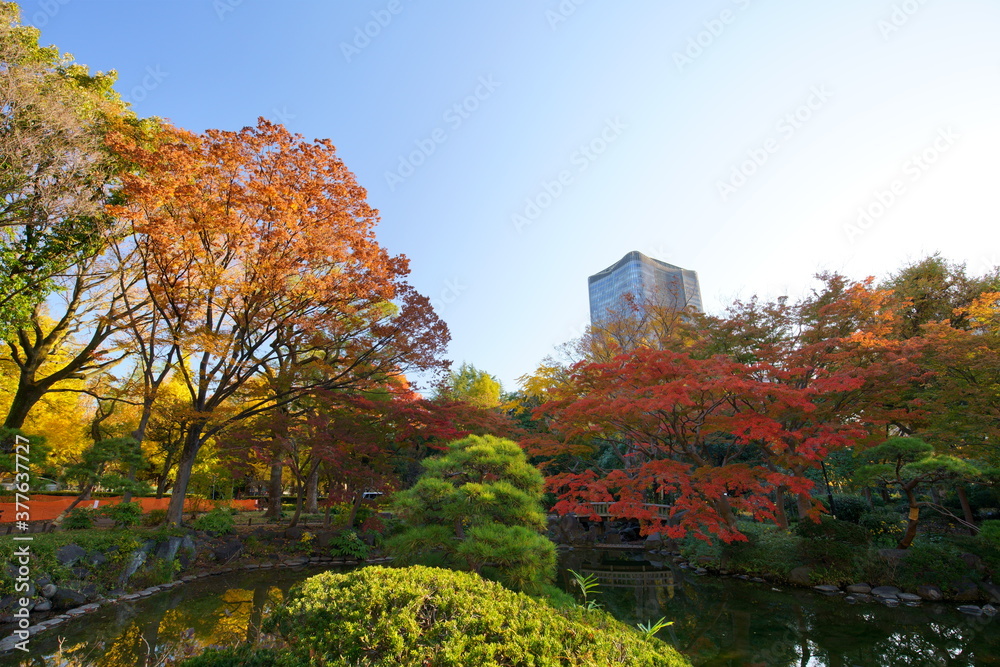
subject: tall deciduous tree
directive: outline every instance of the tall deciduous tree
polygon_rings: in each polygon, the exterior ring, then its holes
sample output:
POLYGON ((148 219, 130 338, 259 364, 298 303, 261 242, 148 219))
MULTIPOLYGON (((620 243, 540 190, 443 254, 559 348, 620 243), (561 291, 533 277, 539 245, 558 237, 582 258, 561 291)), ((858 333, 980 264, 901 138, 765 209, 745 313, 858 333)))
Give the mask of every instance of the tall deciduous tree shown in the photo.
POLYGON ((0 2, 0 336, 7 337, 13 326, 24 323, 53 286, 52 279, 81 260, 100 252, 111 221, 103 210, 120 164, 106 145, 103 138, 110 127, 142 126, 112 88, 116 78, 115 72, 93 74, 54 47, 40 47, 37 28, 19 25, 19 11, 16 3, 0 2))
POLYGON ((447 327, 434 315, 427 300, 405 285, 406 258, 390 256, 373 238, 378 213, 365 202, 365 194, 327 140, 308 142, 261 118, 257 126, 234 132, 212 130, 200 137, 174 129, 174 140, 150 149, 121 140, 116 148, 144 170, 124 178, 127 205, 114 209, 117 215, 132 221, 145 264, 150 297, 178 351, 177 371, 186 385, 192 417, 187 424, 168 519, 179 523, 191 469, 204 441, 236 422, 285 404, 318 387, 349 391, 371 378, 403 373, 411 367, 432 367, 447 338, 447 327), (219 419, 220 410, 285 348, 311 346, 317 373, 274 394, 239 403, 219 419))

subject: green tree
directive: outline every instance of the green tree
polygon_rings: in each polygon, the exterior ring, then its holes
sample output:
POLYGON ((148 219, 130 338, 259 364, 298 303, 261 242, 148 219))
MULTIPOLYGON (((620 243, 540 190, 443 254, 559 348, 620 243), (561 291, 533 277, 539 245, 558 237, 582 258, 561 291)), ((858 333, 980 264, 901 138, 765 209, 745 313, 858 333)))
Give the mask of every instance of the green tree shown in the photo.
POLYGON ((445 386, 439 392, 439 397, 463 401, 486 409, 499 407, 502 388, 500 382, 493 376, 484 371, 477 369, 473 364, 463 363, 457 372, 452 370, 445 386))
POLYGON ((471 570, 521 592, 538 593, 553 579, 555 568, 555 545, 540 533, 546 528, 546 518, 541 505, 543 479, 539 471, 527 463, 524 453, 515 442, 491 436, 471 436, 450 443, 446 455, 423 461, 425 472, 414 486, 394 497, 393 510, 407 528, 389 542, 389 548, 401 562, 441 565, 449 568, 471 570))
POLYGON ((82 259, 95 255, 101 248, 112 220, 104 210, 121 163, 105 145, 104 137, 112 126, 141 126, 112 87, 117 77, 114 72, 92 74, 54 46, 40 47, 38 28, 20 25, 18 5, 8 2, 0 4, 0 199, 0 335, 7 335, 15 324, 26 322, 34 307, 54 288, 53 279, 82 259))
POLYGON ((880 482, 890 486, 898 487, 907 500, 909 512, 907 529, 897 548, 906 549, 911 545, 916 534, 922 503, 917 501, 917 490, 919 486, 965 480, 975 477, 978 473, 977 469, 966 461, 953 456, 936 454, 932 445, 918 438, 908 437, 892 437, 867 451, 865 456, 873 463, 859 468, 855 477, 861 482, 880 482))

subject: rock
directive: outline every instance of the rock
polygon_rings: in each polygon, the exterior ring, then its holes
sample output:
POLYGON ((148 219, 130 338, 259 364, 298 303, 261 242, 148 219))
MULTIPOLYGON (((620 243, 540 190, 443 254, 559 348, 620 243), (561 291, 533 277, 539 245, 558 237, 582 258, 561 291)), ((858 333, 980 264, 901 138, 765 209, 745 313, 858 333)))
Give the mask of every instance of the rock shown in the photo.
POLYGON ((213 556, 218 561, 227 562, 239 556, 244 551, 244 545, 237 539, 228 542, 220 546, 213 550, 213 556))
POLYGON ((86 567, 82 566, 74 567, 71 571, 77 579, 84 579, 88 578, 90 574, 90 570, 86 567))
POLYGON ((870 594, 878 598, 889 599, 897 599, 898 595, 901 591, 898 588, 890 586, 878 586, 871 589, 870 594))
POLYGON ((812 588, 822 593, 830 595, 837 594, 841 592, 839 587, 834 585, 819 585, 812 588))
POLYGON ((69 544, 59 548, 56 552, 56 557, 61 566, 69 567, 85 558, 87 554, 84 549, 75 544, 69 544))
POLYGON ((106 555, 100 552, 94 552, 89 556, 88 562, 93 566, 100 566, 105 564, 109 561, 106 555))
POLYGON ((663 541, 662 537, 660 533, 650 533, 645 539, 645 548, 652 549, 661 549, 663 541))
POLYGON ((283 535, 286 539, 295 540, 300 540, 305 531, 304 528, 297 526, 293 527, 285 528, 283 535))
POLYGON ((980 599, 981 595, 979 587, 973 582, 966 580, 955 585, 957 593, 953 596, 953 600, 962 602, 969 601, 976 601, 980 599))
POLYGON ((844 599, 847 603, 852 604, 856 604, 860 601, 857 598, 852 595, 846 595, 844 599))
POLYGON ((897 607, 900 605, 900 601, 898 599, 890 598, 883 598, 879 600, 882 604, 888 607, 897 607))
POLYGON ((85 596, 78 592, 67 588, 58 588, 50 600, 52 607, 57 610, 72 609, 84 604, 88 601, 85 596))
POLYGON ((981 582, 979 586, 987 595, 992 603, 1000 603, 1000 587, 995 584, 985 582, 981 582))
POLYGON ((766 582, 763 578, 755 577, 749 580, 755 583, 766 583, 766 582))
POLYGON ((34 607, 34 611, 39 612, 50 611, 52 608, 52 603, 48 599, 44 599, 36 604, 34 607))
POLYGON ((794 584, 802 586, 811 585, 810 577, 812 572, 812 568, 807 566, 801 566, 790 571, 788 575, 788 581, 794 584))
POLYGON ((915 604, 922 602, 922 598, 918 595, 907 593, 900 593, 896 596, 901 602, 915 604))
POLYGON ((315 545, 318 550, 324 551, 329 550, 330 542, 333 538, 334 534, 332 531, 321 531, 316 533, 315 540, 315 545))
POLYGON ((908 551, 904 549, 880 549, 878 552, 879 556, 892 566, 896 566, 905 558, 908 553, 908 551))
POLYGON ((78 591, 83 595, 86 596, 89 601, 93 601, 101 598, 102 597, 99 592, 97 586, 93 584, 88 584, 78 591))
POLYGON ((704 575, 708 574, 708 570, 700 567, 695 570, 695 574, 698 575, 704 575))
POLYGON ((997 612, 996 608, 990 604, 985 604, 982 608, 983 613, 989 616, 994 616, 997 612))
POLYGON ((121 574, 118 580, 118 586, 125 588, 129 579, 145 562, 147 557, 147 553, 141 549, 137 549, 132 554, 121 574))
POLYGON ((963 605, 958 607, 958 611, 965 614, 976 616, 980 616, 983 614, 983 610, 980 607, 972 605, 963 605))
POLYGON ((849 593, 860 594, 869 594, 872 589, 868 584, 862 583, 857 584, 853 584, 846 587, 846 591, 849 593))
POLYGON ((171 536, 164 541, 157 544, 154 551, 154 556, 162 560, 171 561, 175 559, 178 551, 184 539, 178 536, 171 536))
POLYGON ((943 593, 937 586, 929 585, 922 585, 916 589, 916 592, 922 599, 930 601, 939 601, 943 599, 943 593))

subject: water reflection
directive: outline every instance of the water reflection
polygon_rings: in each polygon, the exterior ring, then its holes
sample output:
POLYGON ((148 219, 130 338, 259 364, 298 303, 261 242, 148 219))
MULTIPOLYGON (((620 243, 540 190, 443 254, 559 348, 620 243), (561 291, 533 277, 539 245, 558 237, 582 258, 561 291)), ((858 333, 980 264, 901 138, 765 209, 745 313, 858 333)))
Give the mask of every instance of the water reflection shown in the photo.
POLYGON ((675 622, 659 634, 687 655, 695 665, 717 667, 883 667, 905 665, 964 667, 1000 664, 1000 634, 989 617, 971 617, 956 612, 950 604, 890 609, 875 604, 849 605, 841 597, 827 598, 805 589, 774 590, 771 584, 755 584, 729 578, 699 577, 688 570, 672 569, 663 563, 647 561, 641 553, 576 550, 561 555, 561 583, 566 590, 572 590, 572 578, 566 570, 595 575, 600 582, 598 601, 615 616, 631 624, 664 618, 675 622))
POLYGON ((270 609, 282 604, 290 587, 320 570, 314 569, 225 576, 201 580, 143 600, 108 606, 81 619, 70 621, 31 639, 30 659, 15 653, 0 657, 0 665, 57 665, 56 655, 74 665, 95 665, 99 667, 131 667, 163 664, 199 653, 207 647, 233 645, 257 639, 262 618, 270 609))
MULTIPOLYGON (((699 667, 879 667, 916 666, 980 667, 1000 664, 1000 627, 987 617, 969 617, 952 610, 955 605, 889 609, 875 605, 850 605, 840 598, 826 598, 804 589, 772 590, 771 584, 753 584, 733 579, 697 576, 632 553, 576 550, 561 556, 560 584, 572 591, 571 569, 599 580, 597 600, 616 617, 631 624, 666 618, 675 622, 659 635, 683 651, 699 667)), ((63 658, 74 657, 77 664, 119 667, 158 665, 216 646, 256 640, 263 615, 283 602, 290 587, 320 569, 261 571, 203 579, 142 600, 108 606, 92 614, 64 624, 31 639, 31 658, 9 654, 0 658, 0 665, 50 665, 63 637, 63 658)))

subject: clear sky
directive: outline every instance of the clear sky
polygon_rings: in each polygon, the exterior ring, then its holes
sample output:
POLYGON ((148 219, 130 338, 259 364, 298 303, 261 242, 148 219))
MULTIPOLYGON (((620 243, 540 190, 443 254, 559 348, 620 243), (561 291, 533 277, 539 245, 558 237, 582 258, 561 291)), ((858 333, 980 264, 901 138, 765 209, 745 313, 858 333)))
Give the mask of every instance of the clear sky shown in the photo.
POLYGON ((141 116, 160 116, 190 130, 238 129, 265 115, 310 138, 331 138, 381 214, 380 242, 411 259, 411 283, 433 300, 452 331, 451 357, 495 374, 509 390, 559 344, 579 335, 588 321, 587 277, 634 250, 698 272, 707 311, 719 312, 736 297, 803 295, 817 270, 831 269, 859 278, 883 275, 935 251, 980 273, 1000 262, 1000 3, 995 0, 717 0, 696 3, 677 0, 508 0, 493 2, 393 0, 29 0, 21 3, 25 22, 42 28, 42 42, 55 44, 94 69, 119 71, 119 89, 141 116))

